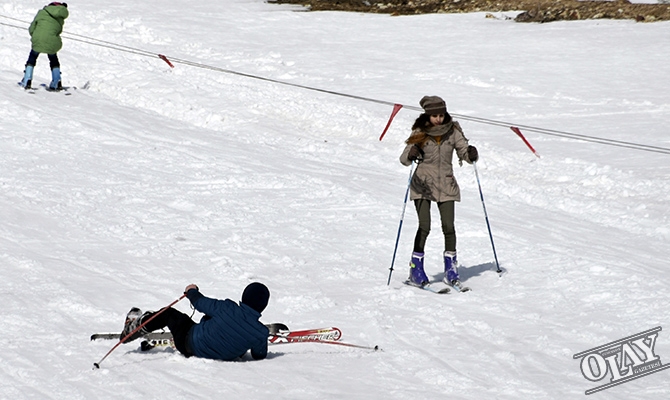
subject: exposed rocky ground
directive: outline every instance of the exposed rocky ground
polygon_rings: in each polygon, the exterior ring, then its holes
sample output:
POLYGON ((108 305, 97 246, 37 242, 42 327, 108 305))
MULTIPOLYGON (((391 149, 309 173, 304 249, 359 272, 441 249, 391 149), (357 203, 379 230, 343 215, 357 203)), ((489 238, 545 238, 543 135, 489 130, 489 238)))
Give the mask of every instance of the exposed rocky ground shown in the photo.
POLYGON ((603 19, 631 19, 640 22, 650 22, 670 20, 670 0, 663 0, 664 3, 654 4, 632 4, 628 0, 606 1, 547 0, 269 0, 276 3, 297 4, 305 6, 308 10, 315 11, 332 10, 377 13, 386 13, 394 15, 405 15, 431 13, 503 12, 510 12, 509 17, 519 22, 548 22, 564 20, 603 19))

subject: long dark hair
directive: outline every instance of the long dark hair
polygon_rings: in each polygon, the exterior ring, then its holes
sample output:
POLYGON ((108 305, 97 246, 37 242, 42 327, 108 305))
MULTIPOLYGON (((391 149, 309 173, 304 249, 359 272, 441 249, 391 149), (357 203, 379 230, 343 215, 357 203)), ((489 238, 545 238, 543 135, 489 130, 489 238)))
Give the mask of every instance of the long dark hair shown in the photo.
MULTIPOLYGON (((431 114, 422 113, 415 121, 412 127, 412 133, 406 141, 407 144, 416 144, 418 143, 422 146, 428 138, 427 132, 428 128, 432 127, 430 120, 431 114)), ((452 121, 452 118, 449 113, 446 113, 442 125, 446 124, 452 121)))

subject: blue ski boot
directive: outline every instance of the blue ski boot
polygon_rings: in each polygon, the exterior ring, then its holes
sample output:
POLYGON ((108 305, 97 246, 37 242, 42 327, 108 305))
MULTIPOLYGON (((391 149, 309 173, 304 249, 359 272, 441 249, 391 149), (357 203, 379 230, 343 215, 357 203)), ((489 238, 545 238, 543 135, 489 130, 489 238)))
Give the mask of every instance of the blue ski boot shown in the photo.
POLYGON ((31 86, 33 75, 34 66, 30 65, 26 65, 24 73, 24 77, 22 81, 18 84, 21 86, 25 89, 31 89, 31 86))
POLYGON ((52 80, 50 84, 48 89, 52 91, 57 91, 62 90, 61 77, 60 67, 56 67, 52 69, 52 80))
POLYGON ((458 264, 456 251, 444 251, 444 258, 445 274, 443 280, 445 284, 461 288, 460 278, 458 272, 458 264))
POLYGON ((413 252, 410 264, 409 278, 408 279, 411 283, 417 286, 424 286, 429 283, 429 281, 424 271, 424 253, 413 252))

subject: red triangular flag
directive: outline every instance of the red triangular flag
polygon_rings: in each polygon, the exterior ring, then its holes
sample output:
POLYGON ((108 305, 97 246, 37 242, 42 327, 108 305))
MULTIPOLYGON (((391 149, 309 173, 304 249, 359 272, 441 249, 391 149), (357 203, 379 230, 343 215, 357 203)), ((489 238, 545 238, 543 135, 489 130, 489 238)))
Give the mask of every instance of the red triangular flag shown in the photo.
POLYGON ((381 141, 386 133, 396 115, 403 106, 400 104, 394 104, 394 107, 388 122, 381 135, 379 139, 381 141))
POLYGON ((536 157, 540 158, 539 154, 536 151, 533 147, 526 139, 518 127, 510 127, 510 129, 518 135, 532 152, 536 157))
POLYGON ((172 68, 174 68, 174 66, 165 55, 159 54, 158 53, 158 57, 162 59, 164 61, 172 68))

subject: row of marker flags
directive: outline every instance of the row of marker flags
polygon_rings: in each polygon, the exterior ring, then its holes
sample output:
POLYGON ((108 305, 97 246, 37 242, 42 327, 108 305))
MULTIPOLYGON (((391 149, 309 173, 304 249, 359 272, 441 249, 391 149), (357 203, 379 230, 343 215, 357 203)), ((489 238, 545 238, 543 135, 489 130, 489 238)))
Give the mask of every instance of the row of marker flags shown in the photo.
MULTIPOLYGON (((393 120, 397 114, 403 106, 402 104, 394 104, 391 114, 386 126, 383 131, 379 139, 381 141, 385 135, 389 128, 393 120)), ((522 133, 519 128, 514 126, 510 126, 510 129, 519 136, 526 145, 536 157, 540 158, 540 156, 529 142, 522 133)))

